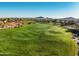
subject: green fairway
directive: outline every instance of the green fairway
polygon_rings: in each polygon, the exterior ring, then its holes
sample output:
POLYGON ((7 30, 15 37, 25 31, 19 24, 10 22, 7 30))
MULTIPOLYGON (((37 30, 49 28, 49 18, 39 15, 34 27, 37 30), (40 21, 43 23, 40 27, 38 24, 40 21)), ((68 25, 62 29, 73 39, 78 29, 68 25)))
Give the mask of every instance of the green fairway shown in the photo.
POLYGON ((8 56, 6 55, 10 56, 11 55, 16 56, 14 55, 19 56, 50 56, 54 55, 59 56, 72 56, 77 55, 77 47, 74 41, 73 40, 72 38, 71 40, 71 33, 67 33, 66 31, 67 30, 60 27, 52 25, 42 24, 32 24, 18 28, 8 29, 0 29, 0 55, 5 55, 8 56))

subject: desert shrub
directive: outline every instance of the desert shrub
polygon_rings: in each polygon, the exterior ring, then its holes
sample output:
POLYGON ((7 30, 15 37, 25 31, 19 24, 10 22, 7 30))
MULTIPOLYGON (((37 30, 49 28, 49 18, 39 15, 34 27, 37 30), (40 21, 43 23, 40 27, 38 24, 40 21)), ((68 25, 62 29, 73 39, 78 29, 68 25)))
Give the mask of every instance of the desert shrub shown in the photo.
POLYGON ((16 55, 21 56, 19 55, 23 56, 21 55, 32 56, 38 56, 36 55, 41 56, 55 56, 53 55, 58 56, 73 56, 77 55, 77 46, 76 44, 71 37, 71 33, 67 33, 66 31, 67 30, 60 27, 51 25, 43 24, 31 24, 29 25, 18 28, 10 29, 0 29, 0 55, 16 55))

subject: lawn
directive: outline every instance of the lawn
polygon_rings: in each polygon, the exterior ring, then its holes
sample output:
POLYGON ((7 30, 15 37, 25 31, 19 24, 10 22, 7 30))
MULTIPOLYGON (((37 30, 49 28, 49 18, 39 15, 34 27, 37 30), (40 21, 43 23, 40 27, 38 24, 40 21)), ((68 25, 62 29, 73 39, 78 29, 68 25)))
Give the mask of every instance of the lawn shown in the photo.
POLYGON ((29 24, 31 25, 27 25, 19 28, 7 29, 0 29, 0 55, 3 56, 1 55, 6 56, 12 56, 10 55, 15 56, 55 56, 53 55, 58 56, 73 56, 77 55, 77 46, 71 37, 72 34, 65 31, 67 30, 58 26, 51 25, 45 24, 29 24))

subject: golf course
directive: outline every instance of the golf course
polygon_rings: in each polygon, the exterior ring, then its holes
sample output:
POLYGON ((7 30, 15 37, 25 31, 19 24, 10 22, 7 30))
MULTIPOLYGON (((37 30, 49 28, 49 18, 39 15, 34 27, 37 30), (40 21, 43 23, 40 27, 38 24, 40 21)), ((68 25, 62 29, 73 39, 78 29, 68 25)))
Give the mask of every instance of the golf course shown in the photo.
POLYGON ((77 54, 77 45, 73 39, 71 38, 72 34, 70 32, 66 32, 67 29, 61 28, 63 27, 47 24, 28 24, 30 25, 21 26, 23 27, 14 28, 10 28, 4 29, 6 28, 0 29, 0 56, 76 56, 77 54))

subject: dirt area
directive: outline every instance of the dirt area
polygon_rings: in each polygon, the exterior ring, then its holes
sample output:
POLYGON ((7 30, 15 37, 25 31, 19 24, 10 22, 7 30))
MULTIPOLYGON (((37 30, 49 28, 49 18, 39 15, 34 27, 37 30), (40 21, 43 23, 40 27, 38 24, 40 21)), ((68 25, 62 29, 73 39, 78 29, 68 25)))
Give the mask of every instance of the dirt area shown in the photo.
POLYGON ((10 21, 4 20, 6 21, 0 21, 0 29, 3 28, 14 28, 19 27, 23 25, 23 21, 22 20, 10 21))

